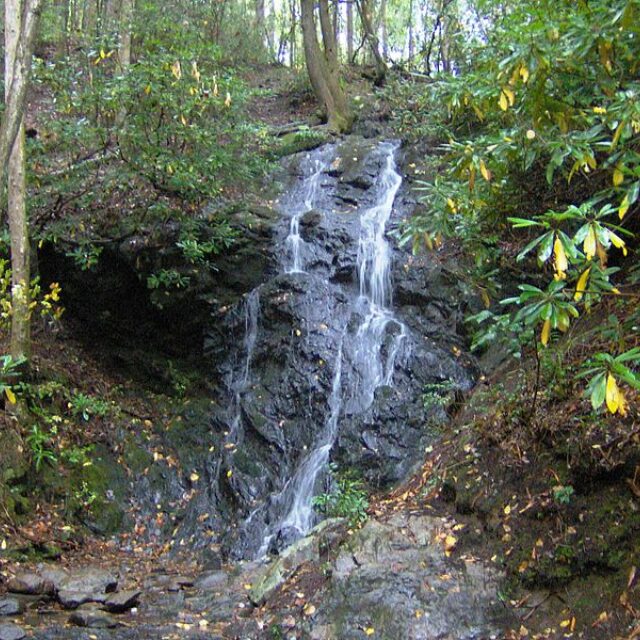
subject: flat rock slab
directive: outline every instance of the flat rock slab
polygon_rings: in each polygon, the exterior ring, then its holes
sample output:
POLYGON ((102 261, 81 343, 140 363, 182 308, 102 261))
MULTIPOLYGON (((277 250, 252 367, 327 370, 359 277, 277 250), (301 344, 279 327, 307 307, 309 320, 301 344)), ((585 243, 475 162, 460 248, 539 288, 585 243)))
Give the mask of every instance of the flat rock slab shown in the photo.
POLYGON ((56 591, 53 583, 39 575, 34 573, 21 573, 11 578, 7 582, 7 588, 8 592, 29 595, 42 595, 44 594, 51 595, 56 591))
POLYGON ((24 609, 24 604, 16 598, 8 597, 6 598, 0 598, 0 616, 9 616, 21 614, 24 609))
POLYGON ((69 592, 94 593, 97 594, 115 591, 118 583, 118 578, 109 571, 94 567, 88 567, 69 574, 59 582, 59 589, 69 592))
POLYGON ((0 640, 21 640, 26 637, 26 632, 20 627, 14 624, 10 624, 0 623, 0 640))
POLYGON ((374 628, 376 636, 401 640, 485 640, 502 637, 502 631, 513 623, 498 596, 502 576, 494 567, 478 562, 447 557, 438 536, 450 524, 445 519, 421 515, 397 514, 385 522, 371 520, 344 546, 335 562, 332 578, 312 623, 311 638, 315 640, 354 640, 363 638, 361 628, 374 628))
POLYGON ((181 590, 186 587, 190 587, 194 585, 194 580, 192 577, 166 574, 160 574, 156 575, 153 575, 147 578, 144 583, 144 588, 162 591, 176 592, 181 590))
POLYGON ((142 592, 131 590, 129 591, 122 591, 111 595, 104 601, 104 609, 112 613, 122 613, 129 610, 136 605, 142 592))
POLYGON ((204 591, 214 590, 223 590, 229 583, 229 575, 224 571, 211 571, 213 572, 208 572, 198 577, 195 581, 193 585, 196 589, 204 591))
POLYGON ((120 626, 120 623, 111 615, 95 607, 81 608, 73 612, 69 618, 69 623, 79 627, 90 628, 114 628, 120 626))
POLYGON ((103 593, 99 593, 79 591, 73 591, 64 589, 59 591, 58 596, 58 600, 63 607, 67 609, 75 609, 84 604, 93 602, 102 603, 106 602, 107 596, 103 593))

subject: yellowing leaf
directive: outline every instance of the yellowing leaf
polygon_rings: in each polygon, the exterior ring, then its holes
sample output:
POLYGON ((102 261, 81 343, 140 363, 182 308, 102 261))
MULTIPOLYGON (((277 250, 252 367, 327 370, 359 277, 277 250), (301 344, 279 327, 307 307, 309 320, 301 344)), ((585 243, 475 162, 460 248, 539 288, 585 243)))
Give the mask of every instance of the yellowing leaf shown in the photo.
POLYGON ((499 99, 499 104, 500 108, 504 111, 507 111, 509 106, 508 99, 504 92, 502 91, 501 91, 499 99))
POLYGON ((366 636, 371 636, 375 633, 375 629, 372 627, 366 627, 364 631, 366 636))
POLYGON ((226 94, 225 103, 224 103, 226 107, 230 107, 232 99, 231 100, 231 95, 228 91, 226 94))
POLYGON ((454 200, 451 198, 447 198, 447 204, 449 207, 452 213, 456 213, 457 211, 457 207, 454 200))
POLYGON ((541 343, 545 346, 547 346, 549 339, 551 327, 551 321, 552 320, 548 319, 544 322, 541 334, 541 343))
POLYGON ((590 226, 586 237, 583 244, 583 249, 585 253, 587 260, 590 260, 595 255, 597 248, 597 243, 595 231, 593 227, 594 226, 590 226))
POLYGON ((195 483, 196 482, 199 480, 199 476, 196 472, 192 472, 194 473, 191 473, 190 478, 191 482, 195 483))
POLYGON ((562 243, 560 239, 556 236, 554 243, 554 263, 557 275, 559 279, 566 279, 566 272, 568 267, 568 263, 565 251, 562 243))
POLYGON ((233 474, 233 471, 230 469, 229 469, 226 474, 227 478, 231 478, 233 474))
POLYGON ((316 608, 313 604, 309 603, 304 606, 303 611, 303 612, 305 616, 311 616, 316 612, 316 608))
POLYGON ((484 179, 488 182, 490 182, 492 177, 491 173, 486 166, 486 165, 483 160, 480 160, 480 171, 484 179))
POLYGON ((577 302, 581 300, 585 292, 591 268, 590 266, 582 273, 576 285, 576 291, 573 299, 577 302))
POLYGON ((181 66, 180 61, 177 61, 173 63, 171 67, 171 71, 175 78, 179 80, 182 76, 181 66))
POLYGON ((8 400, 10 404, 15 404, 16 402, 16 397, 12 390, 8 387, 5 387, 5 393, 8 400))
POLYGON ((506 96, 508 98, 508 102, 509 106, 513 106, 515 102, 515 94, 512 90, 507 87, 505 87, 504 89, 503 87, 503 92, 506 96))
POLYGON ((7 549, 7 543, 5 539, 4 538, 0 544, 0 550, 4 550, 3 551, 7 549))
POLYGON ((525 65, 520 66, 520 76, 522 80, 525 85, 528 81, 529 77, 529 71, 525 65))
POLYGON ((618 410, 620 403, 620 393, 615 379, 610 372, 607 377, 606 390, 606 394, 605 396, 607 407, 612 414, 615 414, 618 410))
POLYGON ((184 115, 181 115, 180 118, 181 123, 185 126, 187 126, 187 121, 184 115))
POLYGON ((630 206, 629 200, 627 195, 626 194, 620 206, 618 211, 620 220, 622 220, 628 211, 630 206))
POLYGON ((628 252, 624 241, 616 234, 610 231, 609 236, 612 243, 615 247, 622 250, 625 257, 628 252))
POLYGON ((151 85, 147 85, 144 90, 145 94, 148 95, 151 93, 152 89, 151 85))
POLYGON ((615 187, 619 186, 623 183, 624 179, 624 175, 620 167, 619 166, 614 169, 613 176, 613 183, 615 187))
POLYGON ((444 543, 445 555, 450 556, 452 552, 456 546, 458 541, 456 537, 450 534, 445 537, 444 543))

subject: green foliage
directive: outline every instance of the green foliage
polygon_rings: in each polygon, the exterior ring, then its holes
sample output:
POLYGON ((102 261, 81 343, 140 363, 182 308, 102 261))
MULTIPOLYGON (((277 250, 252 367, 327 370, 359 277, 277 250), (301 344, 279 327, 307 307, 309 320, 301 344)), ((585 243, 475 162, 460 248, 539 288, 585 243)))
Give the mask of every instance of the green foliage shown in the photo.
POLYGON ((333 490, 329 493, 321 494, 313 498, 313 505, 322 514, 329 517, 345 517, 352 528, 361 526, 367 519, 367 511, 369 504, 366 492, 362 481, 349 471, 339 472, 335 464, 330 464, 330 471, 334 484, 333 490))
POLYGON ((78 392, 71 397, 68 403, 68 407, 75 417, 81 417, 84 421, 88 421, 93 417, 103 417, 107 415, 111 408, 110 404, 104 400, 78 392))
MULTIPOLYGON (((640 193, 640 85, 636 79, 640 54, 640 3, 636 0, 595 1, 578 3, 524 0, 505 7, 489 0, 474 3, 479 15, 487 17, 485 37, 477 38, 473 28, 457 75, 442 75, 406 109, 407 126, 431 113, 436 115, 437 125, 431 129, 443 139, 441 173, 429 184, 418 184, 426 210, 412 219, 404 231, 404 238, 413 240, 415 251, 423 244, 430 249, 440 247, 446 237, 455 237, 483 271, 509 268, 510 255, 501 252, 506 240, 521 246, 516 262, 526 262, 534 253, 542 277, 554 277, 547 287, 520 284, 520 294, 503 301, 521 307, 513 314, 477 313, 472 320, 478 328, 473 346, 483 348, 505 331, 512 336, 517 325, 539 332, 540 341, 547 346, 555 331, 566 332, 572 320, 597 305, 606 296, 615 296, 633 284, 635 265, 609 266, 610 260, 628 256, 634 240, 632 232, 640 193), (509 221, 516 236, 509 237, 509 221)), ((602 370, 588 388, 595 407, 604 404, 603 388, 607 383, 602 370)), ((632 386, 630 375, 617 381, 632 386)), ((509 339, 512 347, 527 341, 509 339)), ((485 288, 480 290, 489 307, 485 288)))
POLYGON ((19 370, 21 365, 25 362, 24 358, 20 359, 15 359, 10 355, 2 355, 0 358, 0 398, 5 395, 8 403, 15 404, 16 398, 12 383, 19 377, 19 370))
POLYGON ((567 505, 570 503, 571 499, 575 492, 573 486, 569 485, 558 485, 553 487, 552 492, 554 501, 560 505, 567 505))
POLYGON ((26 441, 29 446, 36 471, 40 471, 44 463, 47 462, 53 465, 57 463, 58 459, 56 454, 52 448, 52 434, 42 429, 38 424, 34 424, 31 428, 29 435, 26 437, 26 441))

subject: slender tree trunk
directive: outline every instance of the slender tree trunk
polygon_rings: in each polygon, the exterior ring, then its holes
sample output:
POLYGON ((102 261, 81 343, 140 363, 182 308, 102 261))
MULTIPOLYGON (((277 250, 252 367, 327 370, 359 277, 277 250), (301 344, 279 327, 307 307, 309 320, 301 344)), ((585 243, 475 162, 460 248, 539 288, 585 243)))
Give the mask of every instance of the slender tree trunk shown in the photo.
POLYGON ((354 30, 353 7, 354 0, 347 0, 346 5, 346 12, 347 32, 346 36, 347 40, 347 57, 350 64, 354 62, 354 30))
POLYGON ((297 35, 297 21, 296 0, 290 0, 290 18, 291 22, 290 26, 289 49, 289 64, 292 69, 294 69, 296 65, 297 35))
POLYGON ((263 53, 265 49, 266 24, 265 13, 265 0, 255 0, 255 28, 258 44, 258 49, 260 53, 263 53))
POLYGON ((408 56, 409 66, 412 66, 414 55, 414 15, 413 17, 414 10, 414 1, 410 0, 409 5, 408 37, 408 56))
POLYGON ((7 107, 3 119, 2 128, 5 129, 5 120, 9 123, 14 120, 15 136, 8 138, 7 208, 10 236, 12 277, 11 291, 12 314, 10 351, 13 358, 28 358, 30 354, 30 312, 29 308, 30 256, 26 209, 24 109, 28 71, 31 60, 31 51, 25 51, 20 42, 28 35, 25 31, 29 26, 31 8, 28 1, 18 0, 5 0, 5 91, 7 107), (15 91, 20 92, 22 99, 17 103, 11 103, 15 91))
POLYGON ((382 55, 385 60, 388 59, 388 41, 387 18, 387 0, 381 0, 380 11, 380 20, 379 18, 380 25, 381 41, 382 55))
POLYGON ((328 39, 324 41, 325 53, 320 48, 317 37, 317 29, 314 17, 314 0, 301 0, 301 22, 306 63, 311 83, 317 97, 325 109, 329 128, 334 131, 341 133, 347 131, 352 124, 352 120, 344 93, 340 85, 338 69, 334 62, 335 57, 335 49, 330 49, 333 38, 333 31, 330 24, 326 22, 328 15, 328 7, 327 0, 321 0, 320 5, 321 27, 324 36, 328 25, 328 39), (335 69, 335 73, 331 73, 331 66, 335 69))
POLYGON ((118 60, 121 71, 126 73, 131 64, 132 54, 132 36, 133 28, 134 0, 122 0, 120 18, 118 60))
POLYGON ((379 45, 379 41, 374 28, 372 17, 372 13, 371 0, 359 0, 357 5, 359 10, 362 25, 366 41, 369 45, 369 49, 374 61, 376 72, 376 85, 383 85, 387 69, 386 64, 380 52, 379 45))

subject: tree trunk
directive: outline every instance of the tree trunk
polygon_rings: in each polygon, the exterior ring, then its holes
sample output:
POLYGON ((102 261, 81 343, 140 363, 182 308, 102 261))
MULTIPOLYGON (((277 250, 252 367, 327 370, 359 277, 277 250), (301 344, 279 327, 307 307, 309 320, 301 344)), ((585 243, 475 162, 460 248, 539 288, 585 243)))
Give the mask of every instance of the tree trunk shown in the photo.
POLYGON ((119 29, 120 33, 119 39, 118 60, 122 72, 126 72, 131 65, 132 47, 133 16, 134 12, 134 0, 122 0, 119 29))
POLYGON ((347 55, 348 63, 351 64, 354 62, 354 31, 353 8, 353 0, 347 0, 346 4, 347 40, 347 55))
POLYGON ((375 82, 377 86, 383 85, 387 69, 386 64, 380 53, 379 46, 379 42, 373 24, 371 13, 371 0, 359 0, 357 5, 359 10, 363 31, 373 58, 376 70, 376 78, 375 82))
MULTIPOLYGON (((352 123, 352 119, 344 93, 340 84, 337 64, 335 64, 335 49, 327 51, 326 46, 330 47, 334 32, 329 28, 328 39, 324 40, 325 52, 321 51, 317 38, 317 29, 314 17, 314 0, 301 0, 301 22, 306 63, 309 76, 314 92, 326 111, 329 128, 333 131, 340 133, 348 131, 352 123), (334 66, 334 73, 330 71, 334 66)), ((327 0, 321 0, 320 4, 321 26, 324 38, 327 25, 325 21, 328 16, 328 7, 327 0), (322 18, 324 12, 326 16, 322 18)))
MULTIPOLYGON (((7 143, 7 157, 0 157, 1 171, 7 166, 7 208, 10 236, 12 277, 11 292, 12 315, 10 352, 13 358, 28 358, 30 354, 30 312, 29 307, 30 257, 26 207, 24 109, 33 42, 33 33, 38 12, 33 13, 33 4, 27 0, 5 0, 5 83, 6 107, 2 123, 3 142, 7 143)), ((2 182, 5 176, 0 174, 2 182)))
POLYGON ((260 53, 264 52, 265 46, 266 27, 265 10, 265 0, 255 0, 255 29, 257 37, 258 48, 260 53))

